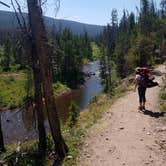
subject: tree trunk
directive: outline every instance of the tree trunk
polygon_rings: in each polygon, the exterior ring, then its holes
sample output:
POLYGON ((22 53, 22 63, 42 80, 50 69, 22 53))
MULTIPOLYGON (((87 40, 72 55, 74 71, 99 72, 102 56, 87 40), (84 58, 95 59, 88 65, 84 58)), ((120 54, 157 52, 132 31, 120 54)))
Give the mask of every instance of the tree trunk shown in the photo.
POLYGON ((54 141, 57 153, 58 154, 60 158, 64 158, 66 154, 68 151, 67 145, 65 143, 61 134, 60 125, 60 123, 55 103, 55 99, 53 91, 52 80, 53 80, 52 75, 51 63, 50 52, 51 51, 48 45, 47 35, 44 24, 42 16, 41 6, 38 6, 38 1, 36 0, 27 0, 29 14, 31 30, 32 30, 32 35, 34 36, 35 40, 35 44, 37 48, 37 54, 39 55, 39 59, 40 67, 42 75, 43 89, 46 106, 51 131, 54 141))
MULTIPOLYGON (((26 25, 21 26, 21 21, 17 13, 15 13, 16 15, 17 20, 20 26, 21 32, 22 41, 24 49, 26 52, 28 59, 29 64, 28 65, 32 68, 33 72, 34 85, 35 97, 35 110, 37 113, 37 122, 39 138, 39 152, 42 154, 44 154, 46 150, 47 145, 46 142, 46 133, 44 123, 44 108, 42 98, 43 97, 42 92, 42 85, 41 72, 39 62, 39 57, 37 53, 36 45, 35 44, 33 35, 29 33, 27 28, 26 25)), ((20 7, 19 5, 18 3, 18 7, 20 7)), ((22 13, 19 14, 22 15, 22 13)))
POLYGON ((0 153, 5 151, 4 145, 3 136, 1 125, 1 113, 0 116, 0 153))
POLYGON ((42 97, 43 99, 42 90, 42 79, 39 62, 39 58, 37 53, 36 48, 32 34, 30 36, 29 33, 26 31, 22 30, 23 35, 27 37, 23 40, 23 45, 26 52, 30 60, 29 61, 29 66, 32 68, 33 72, 34 85, 35 105, 35 110, 37 114, 37 123, 39 139, 39 153, 44 154, 46 150, 47 145, 46 142, 46 133, 44 123, 44 107, 42 97))
POLYGON ((32 44, 32 51, 33 65, 34 84, 35 88, 35 109, 37 112, 37 120, 39 135, 39 152, 42 152, 40 153, 44 154, 42 153, 46 151, 46 133, 44 123, 44 109, 42 97, 43 97, 42 92, 42 85, 41 74, 40 67, 38 63, 38 58, 34 47, 32 44))

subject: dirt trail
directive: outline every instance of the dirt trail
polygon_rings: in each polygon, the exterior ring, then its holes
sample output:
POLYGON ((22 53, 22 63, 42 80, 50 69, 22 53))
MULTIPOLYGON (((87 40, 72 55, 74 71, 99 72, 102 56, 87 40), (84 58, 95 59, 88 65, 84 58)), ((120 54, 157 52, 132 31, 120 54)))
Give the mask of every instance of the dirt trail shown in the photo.
MULTIPOLYGON (((121 98, 114 104, 110 110, 104 114, 102 119, 89 130, 89 136, 85 139, 85 144, 81 153, 79 166, 142 166, 146 165, 151 166, 166 166, 166 126, 161 119, 162 114, 158 113, 159 111, 159 105, 158 98, 160 87, 156 87, 147 90, 147 106, 146 106, 149 111, 146 111, 145 114, 138 112, 137 108, 138 106, 138 98, 136 92, 130 92, 125 96, 121 98)), ((164 72, 164 66, 160 66, 158 69, 164 72)), ((162 78, 158 76, 156 80, 161 83, 162 78)))

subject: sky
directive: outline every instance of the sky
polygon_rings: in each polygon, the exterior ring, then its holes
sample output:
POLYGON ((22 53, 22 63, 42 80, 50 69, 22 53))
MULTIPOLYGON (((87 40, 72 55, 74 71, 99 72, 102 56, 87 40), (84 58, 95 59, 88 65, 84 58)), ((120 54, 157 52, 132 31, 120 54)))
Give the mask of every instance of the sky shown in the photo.
MULTIPOLYGON (((136 6, 139 7, 140 5, 140 0, 61 0, 61 4, 60 9, 56 17, 56 18, 76 21, 84 23, 101 25, 105 25, 110 22, 111 13, 112 9, 116 8, 118 12, 118 17, 121 18, 123 11, 123 9, 127 9, 130 13, 132 11, 136 13, 136 6)), ((56 0, 47 0, 48 2, 46 7, 44 7, 44 13, 46 16, 55 17, 55 8, 54 1, 56 0)), ((7 8, 0 5, 0 10, 13 10, 7 8)), ((21 6, 25 6, 25 0, 17 0, 24 5, 21 6)), ((3 2, 10 4, 10 0, 3 0, 3 2)), ((156 0, 157 3, 161 2, 159 1, 161 0, 156 0)))

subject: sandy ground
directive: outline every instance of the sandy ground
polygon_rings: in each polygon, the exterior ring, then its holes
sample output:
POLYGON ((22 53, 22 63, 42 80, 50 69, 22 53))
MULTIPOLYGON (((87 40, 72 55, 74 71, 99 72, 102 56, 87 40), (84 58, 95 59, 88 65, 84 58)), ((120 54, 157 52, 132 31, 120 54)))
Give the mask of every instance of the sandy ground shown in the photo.
MULTIPOLYGON (((102 119, 96 124, 89 129, 87 138, 85 138, 85 143, 82 150, 79 161, 79 166, 142 166, 146 165, 151 166, 166 166, 166 124, 163 120, 162 114, 159 113, 159 105, 158 98, 160 87, 156 87, 147 90, 147 102, 146 107, 147 111, 144 113, 138 111, 138 99, 137 92, 130 92, 125 96, 116 101, 112 107, 104 114, 102 119)), ((155 79, 161 83, 163 77, 159 76, 155 79)), ((164 66, 160 66, 158 69, 163 72, 165 72, 164 66)))

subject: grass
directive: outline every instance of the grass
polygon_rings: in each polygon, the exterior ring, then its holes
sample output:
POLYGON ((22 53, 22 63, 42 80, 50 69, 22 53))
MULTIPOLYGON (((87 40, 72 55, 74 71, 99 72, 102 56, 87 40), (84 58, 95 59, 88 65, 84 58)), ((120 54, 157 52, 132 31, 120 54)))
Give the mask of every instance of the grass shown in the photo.
MULTIPOLYGON (((82 146, 84 141, 84 138, 87 134, 87 129, 89 128, 101 118, 104 112, 106 112, 111 106, 116 99, 123 95, 126 90, 126 86, 120 86, 114 90, 116 95, 112 96, 104 94, 100 94, 99 96, 94 99, 85 111, 81 113, 75 126, 71 128, 65 124, 62 128, 62 133, 65 140, 69 148, 69 151, 68 156, 70 156, 70 158, 66 158, 63 163, 63 166, 75 166, 79 165, 77 160, 82 146)), ((8 165, 9 165, 17 160, 18 161, 17 165, 22 166, 26 165, 31 166, 40 165, 42 161, 43 166, 44 165, 49 165, 52 160, 50 157, 52 153, 53 155, 54 150, 54 146, 53 141, 50 135, 48 135, 47 141, 48 145, 48 149, 46 153, 46 158, 42 160, 38 158, 37 149, 38 149, 37 144, 37 140, 21 144, 21 152, 16 152, 16 150, 18 146, 18 144, 10 145, 6 147, 7 151, 6 153, 0 155, 0 160, 4 161, 6 160, 8 165)))
POLYGON ((160 110, 164 112, 166 112, 166 74, 163 78, 163 87, 161 88, 160 95, 160 110))
MULTIPOLYGON (((0 106, 1 108, 14 109, 19 107, 22 106, 23 103, 26 96, 26 75, 22 73, 21 73, 16 76, 13 76, 11 75, 16 73, 3 73, 4 75, 6 74, 10 74, 7 76, 4 76, 0 77, 0 106)), ((57 95, 61 93, 69 90, 69 88, 65 85, 64 85, 59 82, 53 84, 54 90, 55 95, 57 95)))
POLYGON ((101 94, 93 100, 86 110, 83 112, 82 112, 80 116, 77 124, 72 130, 72 132, 68 132, 71 134, 66 137, 65 136, 63 137, 67 138, 67 142, 70 150, 69 155, 72 156, 72 159, 65 159, 64 163, 62 164, 65 166, 77 166, 78 164, 78 158, 82 145, 84 141, 84 137, 88 134, 87 132, 88 130, 87 129, 91 127, 93 124, 97 123, 99 119, 101 119, 104 112, 108 111, 114 102, 120 97, 125 94, 125 92, 129 89, 125 88, 128 86, 118 86, 120 87, 116 88, 114 94, 117 94, 112 96, 111 96, 107 94, 101 94))
POLYGON ((11 77, 13 76, 7 77, 1 77, 0 80, 0 103, 1 107, 5 107, 10 109, 14 109, 15 108, 20 107, 23 102, 23 100, 26 94, 25 87, 25 76, 23 75, 18 76, 20 77, 11 77))
POLYGON ((70 88, 69 88, 65 85, 59 82, 53 84, 54 92, 55 95, 58 95, 62 93, 70 90, 70 88))
MULTIPOLYGON (((77 161, 82 145, 84 141, 84 138, 87 134, 87 129, 91 127, 95 123, 102 117, 103 113, 107 111, 111 106, 115 100, 124 94, 129 86, 124 84, 115 89, 114 92, 115 95, 101 94, 93 99, 88 107, 85 111, 81 113, 75 126, 71 128, 65 124, 62 128, 62 133, 65 140, 69 148, 68 156, 70 156, 70 160, 68 157, 64 160, 63 165, 66 166, 74 166, 78 165, 78 161, 77 161)), ((0 155, 0 160, 4 161, 7 159, 8 166, 16 160, 18 160, 17 166, 22 166, 26 165, 31 166, 36 165, 40 165, 40 162, 44 163, 44 165, 50 165, 51 160, 50 156, 54 151, 54 144, 52 139, 49 134, 47 139, 48 145, 48 149, 46 153, 46 158, 43 160, 39 160, 37 151, 38 147, 38 141, 37 140, 21 144, 21 153, 16 151, 18 144, 10 145, 6 147, 7 150, 5 154, 0 155)), ((10 108, 16 107, 20 105, 25 95, 25 80, 26 80, 24 75, 20 75, 19 77, 0 77, 0 89, 1 103, 5 106, 10 108), (12 105, 14 102, 14 106, 12 105)), ((59 83, 54 84, 54 91, 56 95, 70 89, 68 87, 59 83)))

